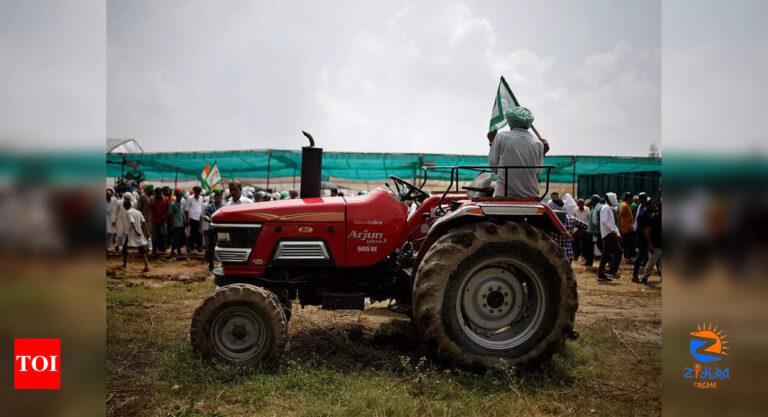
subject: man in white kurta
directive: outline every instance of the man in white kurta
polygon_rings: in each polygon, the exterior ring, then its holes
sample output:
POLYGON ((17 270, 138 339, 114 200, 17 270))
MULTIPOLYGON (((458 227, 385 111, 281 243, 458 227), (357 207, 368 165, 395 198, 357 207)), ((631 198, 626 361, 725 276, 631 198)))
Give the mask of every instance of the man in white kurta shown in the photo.
POLYGON ((608 281, 608 275, 615 279, 619 279, 618 270, 621 258, 621 239, 619 230, 616 224, 613 207, 619 204, 614 193, 606 193, 606 203, 601 206, 598 213, 600 234, 602 238, 602 255, 598 270, 598 281, 608 281), (611 265, 607 275, 605 270, 606 264, 611 265))
POLYGON ((114 211, 113 219, 116 237, 116 244, 120 247, 124 246, 129 228, 129 226, 125 212, 127 211, 124 207, 124 202, 127 201, 132 204, 131 194, 127 192, 122 195, 118 194, 118 203, 114 211))
POLYGON ((145 235, 146 225, 146 221, 142 213, 138 210, 132 207, 129 198, 125 198, 123 205, 124 210, 122 214, 124 221, 127 225, 127 230, 125 244, 123 248, 123 268, 127 268, 127 262, 128 248, 136 248, 143 257, 144 263, 143 273, 149 271, 149 266, 147 256, 147 249, 148 241, 145 235))
POLYGON ((115 238, 115 230, 114 217, 115 211, 118 205, 118 200, 114 196, 114 190, 111 188, 106 188, 106 232, 107 236, 106 243, 107 251, 114 247, 116 243, 115 238))

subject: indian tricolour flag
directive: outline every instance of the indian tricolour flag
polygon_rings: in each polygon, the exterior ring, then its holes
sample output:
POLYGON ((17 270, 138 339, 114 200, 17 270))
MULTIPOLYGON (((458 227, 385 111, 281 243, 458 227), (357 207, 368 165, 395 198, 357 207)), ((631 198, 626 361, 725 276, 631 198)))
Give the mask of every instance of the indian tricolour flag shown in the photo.
POLYGON ((215 162, 207 178, 207 182, 209 185, 211 190, 219 189, 223 190, 223 185, 222 185, 220 173, 216 162, 215 162))
POLYGON ((497 131, 507 125, 504 115, 505 111, 513 107, 520 106, 517 100, 503 76, 502 76, 499 83, 494 101, 490 122, 489 131, 497 131))
POLYGON ((216 163, 215 162, 212 169, 209 164, 206 164, 203 170, 199 176, 201 186, 204 190, 211 191, 217 189, 223 189, 221 182, 220 174, 216 163))

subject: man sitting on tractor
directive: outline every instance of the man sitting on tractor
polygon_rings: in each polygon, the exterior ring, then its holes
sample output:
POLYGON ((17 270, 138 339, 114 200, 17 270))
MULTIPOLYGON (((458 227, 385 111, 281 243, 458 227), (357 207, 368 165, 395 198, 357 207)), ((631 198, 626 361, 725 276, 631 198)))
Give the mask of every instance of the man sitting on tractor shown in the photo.
MULTIPOLYGON (((490 132, 488 138, 491 143, 491 148, 489 154, 489 165, 496 166, 542 166, 544 155, 549 151, 549 145, 546 140, 537 138, 529 130, 535 118, 527 108, 518 106, 508 110, 504 115, 511 130, 496 134, 496 132, 490 132)), ((493 171, 498 177, 495 190, 494 197, 512 197, 518 199, 539 199, 538 169, 512 169, 505 175, 504 169, 497 169, 493 171)))

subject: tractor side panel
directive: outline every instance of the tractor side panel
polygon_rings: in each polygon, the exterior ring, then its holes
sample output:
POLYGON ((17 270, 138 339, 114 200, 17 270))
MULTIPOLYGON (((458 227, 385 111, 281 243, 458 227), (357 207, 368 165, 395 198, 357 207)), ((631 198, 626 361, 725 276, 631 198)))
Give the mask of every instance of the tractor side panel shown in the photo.
POLYGON ((389 193, 378 189, 363 197, 347 198, 347 207, 346 248, 347 254, 346 267, 366 267, 377 263, 401 245, 401 237, 405 228, 407 216, 407 207, 389 193))

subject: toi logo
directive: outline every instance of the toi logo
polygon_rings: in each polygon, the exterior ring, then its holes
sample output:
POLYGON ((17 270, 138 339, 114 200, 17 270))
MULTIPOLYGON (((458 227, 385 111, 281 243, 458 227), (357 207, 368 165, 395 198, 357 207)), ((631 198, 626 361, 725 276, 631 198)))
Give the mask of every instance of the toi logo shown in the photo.
POLYGON ((14 388, 18 390, 57 390, 61 388, 60 377, 61 362, 60 351, 60 339, 14 339, 14 388))

